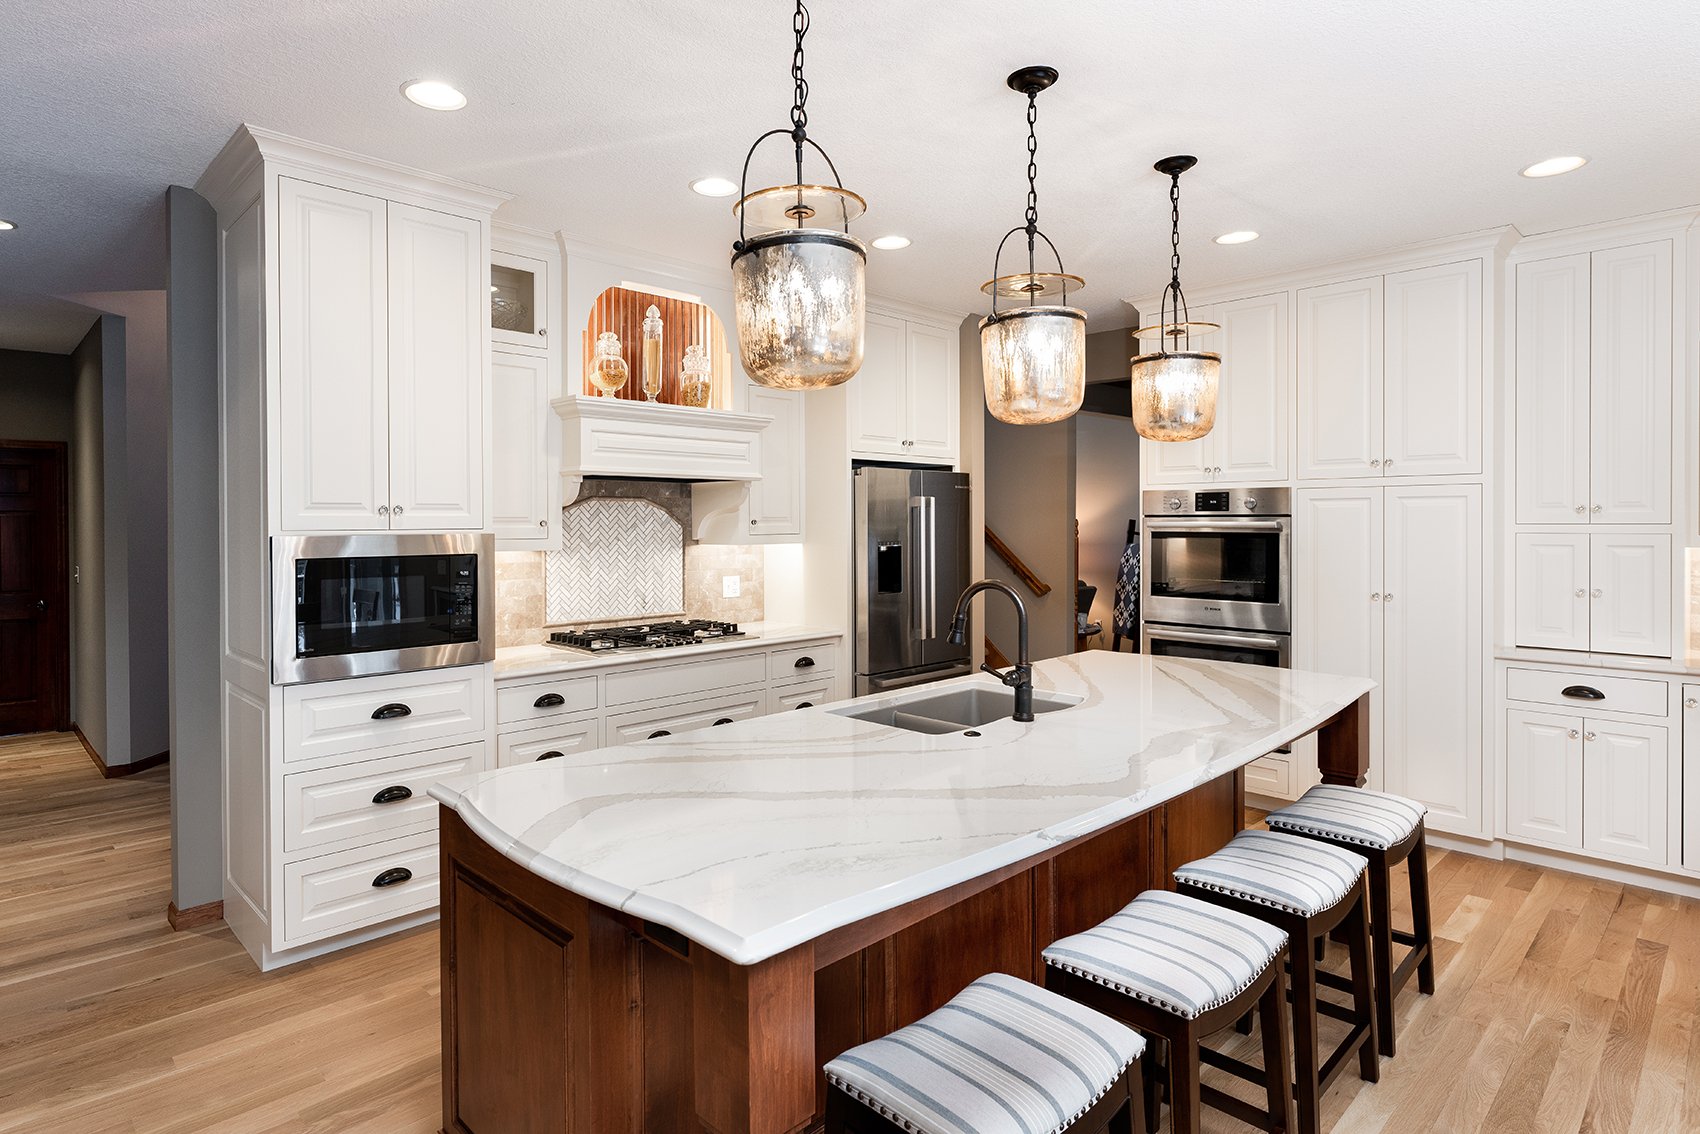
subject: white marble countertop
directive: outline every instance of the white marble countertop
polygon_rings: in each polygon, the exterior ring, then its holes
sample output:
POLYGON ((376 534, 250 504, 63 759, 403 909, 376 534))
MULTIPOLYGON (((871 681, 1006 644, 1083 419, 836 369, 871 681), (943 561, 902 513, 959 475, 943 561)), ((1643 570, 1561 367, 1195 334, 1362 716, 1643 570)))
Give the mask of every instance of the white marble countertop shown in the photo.
MULTIPOLYGON (((747 637, 720 640, 669 650, 632 651, 628 653, 591 655, 540 644, 497 649, 493 673, 498 681, 546 675, 577 670, 600 670, 633 664, 651 664, 693 660, 701 657, 781 646, 801 641, 843 638, 840 631, 817 627, 786 625, 749 624, 746 628, 747 637)), ((851 662, 846 658, 841 664, 847 667, 851 662)))
POLYGON ((492 847, 542 877, 594 901, 667 926, 736 963, 752 964, 834 929, 1008 865, 1162 804, 1314 729, 1374 686, 1368 679, 1226 663, 1091 651, 1037 663, 1035 689, 1081 698, 1079 704, 1024 725, 1005 718, 979 727, 980 736, 927 735, 849 718, 831 710, 907 702, 952 687, 999 684, 981 674, 866 698, 449 780, 430 789, 492 847))

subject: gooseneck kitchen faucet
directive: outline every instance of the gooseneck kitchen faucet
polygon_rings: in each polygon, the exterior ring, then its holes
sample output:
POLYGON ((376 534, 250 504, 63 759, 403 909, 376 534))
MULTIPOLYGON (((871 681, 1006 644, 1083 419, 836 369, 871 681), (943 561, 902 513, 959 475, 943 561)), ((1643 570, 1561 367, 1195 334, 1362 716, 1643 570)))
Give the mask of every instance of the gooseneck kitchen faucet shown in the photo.
POLYGON ((1018 620, 1018 663, 1005 673, 985 662, 980 668, 1014 690, 1014 706, 1013 719, 1018 722, 1034 721, 1033 702, 1032 669, 1030 657, 1028 616, 1022 599, 1012 587, 998 580, 983 579, 973 583, 964 590, 957 603, 948 639, 954 645, 964 645, 969 607, 973 597, 983 591, 994 590, 1006 595, 1014 605, 1018 620))

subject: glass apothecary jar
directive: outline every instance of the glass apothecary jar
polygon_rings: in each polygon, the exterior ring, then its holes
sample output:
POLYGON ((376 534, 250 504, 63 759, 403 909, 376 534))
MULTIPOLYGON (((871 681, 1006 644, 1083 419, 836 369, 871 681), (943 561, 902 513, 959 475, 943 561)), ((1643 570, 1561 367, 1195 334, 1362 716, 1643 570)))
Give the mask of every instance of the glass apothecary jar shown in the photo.
POLYGON ((601 333, 597 339, 595 356, 590 374, 590 380, 602 397, 614 397, 625 384, 629 375, 629 365, 623 360, 621 343, 617 334, 610 331, 601 333))
POLYGON ((680 394, 680 404, 697 408, 705 408, 710 404, 712 395, 712 365, 704 347, 699 344, 692 344, 686 348, 683 360, 680 394))

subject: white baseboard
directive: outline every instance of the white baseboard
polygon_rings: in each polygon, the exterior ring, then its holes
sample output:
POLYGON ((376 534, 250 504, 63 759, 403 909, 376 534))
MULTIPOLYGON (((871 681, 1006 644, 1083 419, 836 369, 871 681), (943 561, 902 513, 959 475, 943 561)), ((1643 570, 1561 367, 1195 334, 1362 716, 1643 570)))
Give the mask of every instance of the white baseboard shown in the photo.
POLYGON ((1500 839, 1487 840, 1430 832, 1427 840, 1430 845, 1441 849, 1497 860, 1507 860, 1696 899, 1700 899, 1700 879, 1667 871, 1608 862, 1552 849, 1508 842, 1500 839))

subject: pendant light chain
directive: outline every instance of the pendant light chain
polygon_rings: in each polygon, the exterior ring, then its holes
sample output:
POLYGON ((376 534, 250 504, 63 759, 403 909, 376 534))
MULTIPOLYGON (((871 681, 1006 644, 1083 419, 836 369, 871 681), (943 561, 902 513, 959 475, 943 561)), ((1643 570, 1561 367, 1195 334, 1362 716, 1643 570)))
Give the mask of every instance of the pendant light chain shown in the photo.
MULTIPOLYGON (((1028 126, 1027 149, 1028 156, 1027 175, 1029 186, 1025 219, 1025 223, 1029 255, 1029 278, 1036 274, 1036 258, 1035 247, 1038 230, 1038 197, 1036 185, 1037 171, 1036 157, 1037 149, 1036 127, 1037 115, 1037 90, 1028 90, 1027 122, 1028 126)), ((1029 306, 1035 304, 1035 297, 1029 292, 1029 306)))
POLYGON ((1173 323, 1163 325, 1164 304, 1160 302, 1159 317, 1159 352, 1166 354, 1168 346, 1184 336, 1186 349, 1191 350, 1189 315, 1185 310, 1184 299, 1180 281, 1181 258, 1179 229, 1180 221, 1180 171, 1171 172, 1171 186, 1169 195, 1171 204, 1171 280, 1164 293, 1164 301, 1173 293, 1173 323))
POLYGON ((808 119, 806 105, 809 89, 804 73, 805 57, 804 40, 809 27, 809 14, 802 0, 798 0, 794 14, 793 25, 795 44, 791 73, 794 81, 794 99, 791 116, 797 175, 796 180, 799 185, 803 182, 803 148, 807 138, 806 128, 808 119))

